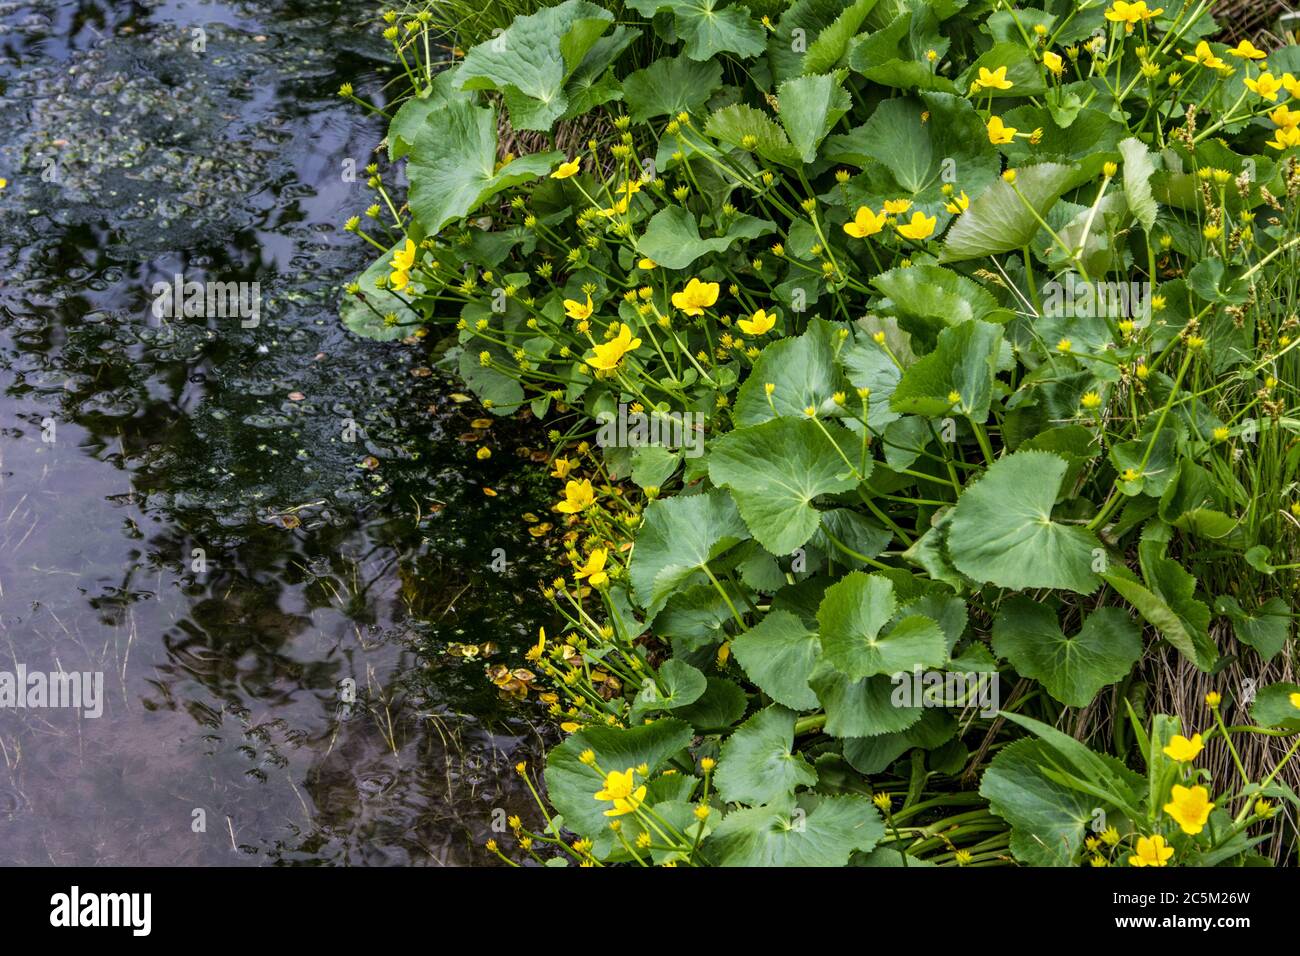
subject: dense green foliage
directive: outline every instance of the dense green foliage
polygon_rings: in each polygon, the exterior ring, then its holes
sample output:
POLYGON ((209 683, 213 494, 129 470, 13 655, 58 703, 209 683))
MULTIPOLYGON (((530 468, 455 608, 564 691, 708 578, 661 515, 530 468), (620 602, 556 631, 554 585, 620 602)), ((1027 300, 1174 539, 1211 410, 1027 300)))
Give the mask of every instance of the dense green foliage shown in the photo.
MULTIPOLYGON (((570 734, 547 762, 548 831, 521 835, 527 855, 555 846, 571 861, 799 865, 1244 863, 1300 803, 1286 782, 1294 745, 1257 773, 1240 761, 1233 737, 1298 735, 1300 685, 1227 686, 1178 718, 1152 712, 1138 662, 1216 674, 1231 663, 1290 671, 1297 504, 1297 197, 1300 193, 1300 46, 1267 52, 1217 43, 1208 5, 1045 1, 1039 8, 980 0, 805 0, 758 9, 707 0, 630 0, 616 12, 581 0, 522 15, 441 73, 417 53, 428 18, 389 28, 414 88, 390 119, 388 156, 406 160, 408 203, 372 207, 373 225, 350 224, 384 252, 351 289, 343 320, 357 333, 383 339, 441 337, 444 357, 492 413, 550 419, 564 498, 557 509, 574 578, 546 588, 568 628, 529 654, 551 686, 544 697, 570 734), (604 423, 686 424, 674 443, 607 442, 604 423), (1193 766, 1203 746, 1230 748, 1235 776, 1220 780, 1193 766), (567 124, 596 117, 598 133, 577 156, 560 150, 567 124), (543 148, 500 157, 501 122, 543 148), (1108 731, 1072 735, 1076 714, 1107 715, 1108 731), (946 681, 946 693, 909 695, 905 690, 946 681), (1254 720, 1229 729, 1225 709, 1254 720)), ((537 675, 498 674, 513 689, 537 675)))

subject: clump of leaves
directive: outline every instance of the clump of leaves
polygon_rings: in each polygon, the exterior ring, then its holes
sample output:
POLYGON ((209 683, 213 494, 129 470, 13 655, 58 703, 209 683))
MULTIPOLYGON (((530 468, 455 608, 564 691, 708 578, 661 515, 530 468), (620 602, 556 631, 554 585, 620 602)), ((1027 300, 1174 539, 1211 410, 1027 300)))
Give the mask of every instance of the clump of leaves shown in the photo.
MULTIPOLYGON (((493 413, 552 418, 570 574, 546 586, 565 631, 528 652, 553 688, 544 698, 570 737, 552 752, 546 773, 551 828, 520 838, 559 861, 742 865, 914 865, 1243 863, 1268 834, 1295 747, 1259 780, 1216 781, 1190 768, 1172 716, 1087 744, 1055 729, 1069 710, 1094 706, 1123 721, 1143 655, 1215 674, 1230 661, 1290 660, 1297 514, 1295 287, 1300 230, 1300 48, 1218 44, 1202 3, 1083 5, 1067 0, 1017 7, 866 0, 770 5, 631 0, 621 17, 584 0, 528 12, 436 76, 428 60, 404 60, 414 87, 391 118, 387 146, 410 180, 406 207, 384 199, 351 226, 384 253, 350 288, 342 318, 355 332, 383 340, 440 337, 441 357, 493 413), (544 133, 595 110, 608 120, 585 152, 498 156, 498 126, 544 133), (652 40, 663 54, 648 64, 622 55, 652 40)), ((1297 734, 1300 696, 1278 682, 1257 693, 1252 733, 1297 734)), ((1217 703, 1204 742, 1233 747, 1217 703)))

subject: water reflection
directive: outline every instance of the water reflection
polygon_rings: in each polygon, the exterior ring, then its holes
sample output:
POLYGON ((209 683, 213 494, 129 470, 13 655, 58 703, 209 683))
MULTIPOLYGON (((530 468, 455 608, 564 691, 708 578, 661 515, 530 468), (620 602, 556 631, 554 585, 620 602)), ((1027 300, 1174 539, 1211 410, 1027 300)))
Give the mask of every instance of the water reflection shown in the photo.
POLYGON ((11 181, 0 200, 0 670, 103 670, 109 697, 99 720, 61 709, 0 710, 0 863, 248 863, 451 864, 479 861, 494 810, 528 813, 511 766, 540 746, 528 712, 502 705, 480 671, 440 653, 447 640, 523 645, 542 613, 530 596, 546 565, 522 543, 520 514, 538 505, 530 476, 509 452, 529 436, 496 426, 492 461, 479 464, 459 437, 470 423, 416 350, 354 341, 336 324, 335 289, 367 256, 337 225, 367 201, 339 172, 345 157, 363 164, 383 131, 331 95, 343 78, 377 95, 388 78, 345 3, 0 3, 0 174, 11 181), (154 319, 149 288, 174 275, 260 283, 264 310, 256 329, 228 319, 154 319), (508 550, 507 573, 488 570, 494 547, 508 550), (206 30, 206 53, 189 49, 194 26, 206 30))

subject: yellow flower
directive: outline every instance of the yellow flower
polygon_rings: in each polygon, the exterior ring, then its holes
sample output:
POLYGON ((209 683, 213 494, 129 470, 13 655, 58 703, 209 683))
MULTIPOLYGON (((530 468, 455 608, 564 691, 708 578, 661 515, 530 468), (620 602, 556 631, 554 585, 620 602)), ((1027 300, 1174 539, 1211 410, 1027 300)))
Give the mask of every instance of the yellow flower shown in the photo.
MULTIPOLYGON (((1300 127, 1291 127, 1277 130, 1275 139, 1267 142, 1267 145, 1278 150, 1283 150, 1294 147, 1300 146, 1300 127)), ((1300 115, 1294 113, 1291 115, 1300 115)))
POLYGON ((1162 7, 1153 11, 1148 9, 1145 0, 1137 0, 1137 2, 1125 2, 1125 0, 1115 0, 1112 6, 1104 12, 1106 19, 1116 23, 1124 23, 1126 32, 1132 32, 1137 23, 1147 21, 1164 12, 1162 7))
POLYGON ((1059 76, 1063 73, 1064 67, 1064 60, 1059 54, 1049 51, 1044 53, 1043 62, 1053 74, 1059 76))
POLYGON ((945 208, 950 214, 957 215, 965 211, 969 208, 970 201, 964 189, 959 196, 955 196, 949 201, 945 203, 945 208))
POLYGON ((992 116, 987 123, 987 129, 990 142, 995 145, 1006 144, 1012 142, 1018 130, 1012 127, 1005 126, 1002 119, 997 116, 992 116))
POLYGON ((613 206, 604 208, 600 210, 601 215, 607 218, 626 213, 629 207, 629 197, 625 196, 615 202, 613 206))
POLYGON ((990 89, 1007 90, 1013 87, 1013 82, 1007 79, 1007 66, 999 66, 995 71, 990 71, 984 67, 980 67, 977 82, 981 89, 990 89))
POLYGON ((1135 851, 1129 858, 1130 865, 1137 867, 1166 867, 1168 859, 1173 856, 1173 849, 1167 845, 1163 837, 1159 835, 1148 837, 1139 837, 1135 851))
POLYGON ((1190 739, 1181 735, 1172 736, 1167 746, 1163 748, 1163 753, 1173 760, 1179 762, 1188 762, 1194 759, 1201 753, 1203 746, 1201 734, 1196 733, 1190 739))
POLYGON ((559 503, 556 507, 558 511, 569 514, 578 514, 594 503, 594 493, 590 480, 584 479, 578 481, 568 481, 565 488, 565 501, 559 503))
POLYGON ((1242 81, 1250 90, 1265 99, 1275 102, 1283 88, 1282 83, 1270 73, 1263 73, 1257 78, 1246 78, 1242 81))
POLYGON ((539 638, 538 643, 525 654, 526 659, 532 661, 540 660, 545 648, 546 638, 544 627, 539 628, 539 638))
POLYGON ((1287 105, 1283 104, 1278 106, 1268 114, 1269 118, 1277 127, 1287 129, 1300 127, 1300 111, 1291 110, 1287 105))
POLYGON ((1230 429, 1225 426, 1220 426, 1213 429, 1212 436, 1215 442, 1225 442, 1230 436, 1230 429))
POLYGON ((642 257, 637 263, 637 267, 643 270, 649 271, 658 267, 655 261, 647 257, 642 257))
POLYGON ((1094 410, 1100 407, 1101 403, 1101 397, 1096 391, 1091 391, 1086 393, 1082 396, 1081 403, 1085 409, 1094 410))
POLYGON ((713 282, 702 282, 697 278, 691 278, 683 290, 672 294, 671 299, 673 306, 687 315, 697 316, 702 315, 705 309, 711 307, 717 302, 720 288, 719 283, 713 282))
POLYGON ((1282 84, 1290 96, 1300 98, 1300 82, 1291 72, 1285 72, 1281 78, 1282 84))
POLYGON ((405 289, 409 283, 409 274, 414 264, 417 252, 416 244, 408 238, 403 249, 394 253, 391 263, 392 272, 389 278, 390 287, 399 291, 405 289))
POLYGON ((567 477, 572 470, 576 463, 566 458, 558 458, 554 463, 554 469, 551 474, 552 477, 563 479, 567 477))
POLYGON ((559 179, 565 179, 573 176, 580 170, 580 161, 577 159, 574 160, 563 162, 550 174, 550 178, 559 179))
POLYGON ((736 324, 746 335, 755 336, 761 336, 771 330, 775 324, 775 316, 760 308, 748 319, 738 319, 736 324))
POLYGON ((845 233, 855 238, 863 239, 881 232, 886 222, 886 217, 883 213, 877 214, 866 206, 860 206, 857 211, 853 220, 844 224, 843 228, 845 233))
POLYGON ((1171 793, 1171 801, 1162 807, 1180 826, 1184 833, 1195 835, 1202 831, 1211 811, 1215 805, 1208 800, 1208 791, 1202 785, 1189 788, 1174 784, 1171 793))
POLYGON ((403 249, 395 253, 391 263, 392 267, 394 271, 409 271, 412 267, 415 260, 417 249, 416 245, 412 240, 408 238, 403 249))
POLYGON ((574 570, 574 577, 578 580, 587 579, 590 585, 596 588, 608 580, 608 575, 604 569, 608 555, 606 549, 598 549, 592 551, 584 565, 574 570))
POLYGON ((1243 59, 1258 60, 1266 58, 1267 54, 1259 50, 1248 39, 1243 39, 1237 47, 1227 50, 1228 55, 1243 59))
POLYGON ((907 212, 912 206, 912 201, 907 199, 898 199, 894 200, 887 200, 883 206, 883 210, 886 215, 900 215, 907 212))
POLYGON ((1226 65, 1224 61, 1213 53, 1207 41, 1202 40, 1198 43, 1194 54, 1185 55, 1183 59, 1188 62, 1200 65, 1206 68, 1216 70, 1222 68, 1226 65))
POLYGON ((609 371, 617 368, 625 355, 640 346, 643 341, 639 338, 633 338, 628 324, 623 324, 615 338, 606 343, 593 346, 594 357, 586 359, 587 364, 599 370, 609 371))
POLYGON ((897 227, 898 234, 905 238, 920 241, 924 240, 933 235, 937 224, 937 216, 926 216, 922 211, 915 211, 909 224, 897 227))
POLYGON ((1221 702, 1221 695, 1215 691, 1211 691, 1206 694, 1205 699, 1207 706, 1213 709, 1218 707, 1221 702))
POLYGON ((1291 705, 1300 710, 1300 693, 1291 693, 1288 698, 1291 705))
POLYGON ((606 775, 603 788, 594 794, 595 800, 612 802, 614 807, 603 812, 607 816, 619 816, 634 812, 644 801, 647 789, 645 785, 636 788, 632 767, 623 772, 613 771, 606 775))
POLYGON ((594 309, 590 294, 587 294, 585 304, 571 299, 565 299, 563 303, 566 315, 570 318, 577 320, 582 320, 590 318, 593 313, 594 309))

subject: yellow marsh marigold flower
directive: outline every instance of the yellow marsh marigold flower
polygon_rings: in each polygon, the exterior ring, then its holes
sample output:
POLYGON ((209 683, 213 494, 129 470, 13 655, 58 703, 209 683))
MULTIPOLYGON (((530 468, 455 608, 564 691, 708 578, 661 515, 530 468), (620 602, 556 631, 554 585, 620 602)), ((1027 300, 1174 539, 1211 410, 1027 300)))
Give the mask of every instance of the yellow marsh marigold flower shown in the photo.
POLYGON ((736 324, 746 335, 755 336, 761 336, 770 331, 775 326, 775 316, 760 308, 748 319, 744 318, 738 319, 736 324))
POLYGON ((1171 801, 1162 808, 1179 824, 1184 833, 1195 835, 1201 832, 1215 804, 1209 801, 1207 788, 1200 786, 1189 788, 1174 784, 1171 793, 1171 801))
POLYGON ((1202 734, 1196 733, 1190 739, 1181 735, 1172 736, 1168 745, 1163 748, 1163 753, 1173 760, 1179 762, 1188 762, 1196 758, 1203 750, 1202 734))
POLYGON ((1162 7, 1153 11, 1148 8, 1145 0, 1137 0, 1137 2, 1126 2, 1126 0, 1115 0, 1112 6, 1106 10, 1105 15, 1106 19, 1112 22, 1125 24, 1125 32, 1132 32, 1137 23, 1147 21, 1164 12, 1162 7))
POLYGON ((399 291, 405 289, 409 283, 409 273, 413 267, 417 252, 416 244, 408 238, 403 249, 395 253, 391 263, 392 272, 389 278, 389 283, 392 288, 399 291))
POLYGON ((1288 698, 1291 705, 1300 710, 1300 693, 1291 693, 1288 698))
POLYGON ((886 215, 900 215, 907 212, 912 206, 912 201, 907 199, 898 199, 894 200, 887 200, 883 206, 883 210, 886 215))
POLYGON ((1268 54, 1258 49, 1248 40, 1243 39, 1236 47, 1226 50, 1228 54, 1237 58, 1255 60, 1265 59, 1268 54))
POLYGON ((1163 837, 1159 835, 1148 837, 1140 837, 1137 842, 1136 849, 1129 859, 1130 865, 1137 867, 1165 867, 1169 859, 1173 854, 1173 849, 1167 845, 1163 837))
POLYGON ((700 762, 700 768, 705 773, 710 773, 716 765, 716 761, 710 757, 703 757, 700 762))
POLYGON ((1230 436, 1230 429, 1225 426, 1220 426, 1213 429, 1212 435, 1214 442, 1225 442, 1230 436))
POLYGON ((566 315, 570 318, 577 320, 584 320, 590 318, 594 311, 594 307, 590 294, 587 294, 585 304, 571 299, 564 299, 563 304, 566 315))
POLYGON ((1268 115, 1270 120, 1277 126, 1281 128, 1295 128, 1300 126, 1300 111, 1292 110, 1286 105, 1282 104, 1271 111, 1268 115))
POLYGON ((594 357, 586 359, 586 363, 597 369, 607 371, 617 368, 625 355, 640 346, 643 341, 639 338, 633 338, 629 325, 623 324, 620 328, 618 335, 609 342, 593 346, 594 357))
POLYGON ((843 229, 845 233, 854 238, 864 239, 881 232, 885 226, 887 217, 883 214, 877 214, 867 206, 862 206, 857 209, 853 220, 844 224, 843 229))
POLYGON ((1118 844, 1121 838, 1118 829, 1112 825, 1102 832, 1100 836, 1101 841, 1110 846, 1114 846, 1118 844))
POLYGON ((597 549, 592 551, 584 565, 574 569, 574 578, 580 580, 585 578, 591 586, 598 587, 608 580, 608 575, 604 570, 608 555, 606 549, 597 549))
POLYGON ((645 785, 635 786, 634 771, 631 767, 624 772, 612 771, 606 775, 603 788, 594 794, 594 800, 613 802, 614 808, 604 811, 604 815, 612 817, 619 816, 634 812, 644 801, 647 790, 645 785))
MULTIPOLYGON (((1275 138, 1267 142, 1267 146, 1281 151, 1295 147, 1300 146, 1300 127, 1290 127, 1277 130, 1275 138)), ((1292 116, 1300 116, 1300 114, 1293 113, 1292 116)))
POLYGON ((1064 60, 1059 54, 1049 51, 1044 53, 1043 57, 1043 61, 1046 67, 1055 75, 1059 76, 1063 73, 1064 67, 1064 60))
POLYGON ((991 72, 983 66, 979 70, 977 84, 980 89, 993 89, 1004 90, 1011 89, 1014 83, 1007 78, 1007 66, 1001 66, 991 72))
POLYGON ((536 645, 529 649, 525 656, 526 660, 535 661, 540 660, 544 652, 546 641, 546 636, 544 627, 539 628, 539 639, 536 645))
POLYGON ((1218 707, 1221 702, 1221 695, 1215 691, 1211 691, 1206 694, 1205 699, 1207 706, 1213 709, 1218 707))
POLYGON ((1017 128, 1005 126, 1003 120, 997 116, 992 116, 987 123, 987 129, 990 142, 995 145, 1011 143, 1018 132, 1017 128))
POLYGON ((580 166, 580 162, 577 158, 571 161, 561 162, 557 168, 550 174, 550 178, 559 179, 564 179, 569 178, 578 173, 580 166))
POLYGON ((713 282, 702 282, 697 278, 691 278, 683 290, 672 294, 671 299, 673 306, 687 315, 695 316, 702 315, 705 309, 713 306, 717 301, 720 289, 719 283, 713 282))
POLYGON ((888 811, 891 806, 891 799, 890 795, 884 792, 878 792, 872 796, 872 803, 879 809, 883 811, 888 811))
POLYGON ((554 469, 551 473, 552 477, 563 479, 567 477, 572 470, 576 463, 566 458, 558 458, 554 464, 554 469))
POLYGON ((643 270, 650 271, 658 267, 654 260, 647 257, 643 257, 637 261, 637 267, 643 270))
POLYGON ((1223 60, 1214 54, 1207 41, 1202 40, 1198 44, 1193 54, 1184 55, 1183 59, 1188 62, 1200 65, 1208 69, 1218 70, 1226 65, 1223 60))
POLYGON ((579 481, 568 481, 565 488, 565 501, 561 502, 556 506, 558 511, 569 514, 577 514, 594 504, 594 493, 590 480, 583 479, 579 481))
POLYGON ((969 208, 970 200, 964 189, 960 194, 949 201, 945 203, 945 208, 950 214, 957 215, 965 211, 969 208))
POLYGON ((1099 408, 1102 402, 1100 395, 1096 392, 1091 391, 1084 394, 1081 399, 1081 403, 1085 409, 1092 410, 1099 408))
POLYGON ((1276 102, 1279 94, 1283 88, 1282 83, 1270 73, 1263 73, 1257 78, 1246 77, 1243 81, 1245 86, 1261 97, 1272 102, 1276 102))
POLYGON ((937 223, 937 216, 927 216, 919 210, 914 212, 911 221, 906 225, 896 227, 899 234, 905 238, 920 241, 927 239, 934 234, 937 223))

